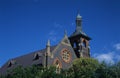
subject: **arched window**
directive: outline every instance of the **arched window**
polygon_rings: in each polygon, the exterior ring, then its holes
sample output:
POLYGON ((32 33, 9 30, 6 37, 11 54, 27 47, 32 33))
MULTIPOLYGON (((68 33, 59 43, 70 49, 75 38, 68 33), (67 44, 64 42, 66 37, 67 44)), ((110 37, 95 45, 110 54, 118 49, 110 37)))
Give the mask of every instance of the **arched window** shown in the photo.
POLYGON ((77 48, 77 46, 76 42, 74 42, 73 47, 73 48, 77 48))
POLYGON ((84 40, 82 44, 85 48, 86 46, 86 41, 84 40))
POLYGON ((60 73, 60 65, 58 59, 56 62, 56 73, 60 73))
POLYGON ((54 60, 54 64, 56 68, 56 73, 60 73, 61 71, 62 65, 58 58, 57 58, 54 60))

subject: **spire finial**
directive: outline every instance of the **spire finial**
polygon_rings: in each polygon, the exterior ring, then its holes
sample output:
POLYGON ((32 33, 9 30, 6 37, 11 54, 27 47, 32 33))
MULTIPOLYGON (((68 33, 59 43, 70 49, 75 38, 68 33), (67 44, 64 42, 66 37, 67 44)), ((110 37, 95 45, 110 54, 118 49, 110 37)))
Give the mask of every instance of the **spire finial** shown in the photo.
POLYGON ((80 19, 82 18, 82 17, 78 11, 77 17, 75 18, 80 19))
POLYGON ((77 15, 78 16, 75 18, 80 19, 83 17, 80 15, 80 10, 78 10, 77 15))

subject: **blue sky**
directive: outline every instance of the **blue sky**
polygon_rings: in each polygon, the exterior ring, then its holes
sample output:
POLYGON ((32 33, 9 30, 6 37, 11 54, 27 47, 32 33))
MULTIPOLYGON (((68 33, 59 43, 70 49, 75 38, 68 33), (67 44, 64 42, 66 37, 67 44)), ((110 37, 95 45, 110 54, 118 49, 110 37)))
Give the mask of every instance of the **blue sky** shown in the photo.
POLYGON ((75 29, 75 20, 78 10, 83 20, 83 24, 82 24, 84 32, 92 38, 91 43, 90 41, 91 49, 91 53, 92 57, 97 58, 99 61, 104 60, 107 62, 111 62, 113 63, 120 60, 120 8, 120 1, 118 0, 0 0, 0 66, 1 66, 7 61, 12 58, 26 54, 41 49, 45 48, 48 39, 50 39, 51 43, 51 45, 54 45, 60 42, 64 35, 64 30, 68 30, 67 31, 69 37, 75 29))

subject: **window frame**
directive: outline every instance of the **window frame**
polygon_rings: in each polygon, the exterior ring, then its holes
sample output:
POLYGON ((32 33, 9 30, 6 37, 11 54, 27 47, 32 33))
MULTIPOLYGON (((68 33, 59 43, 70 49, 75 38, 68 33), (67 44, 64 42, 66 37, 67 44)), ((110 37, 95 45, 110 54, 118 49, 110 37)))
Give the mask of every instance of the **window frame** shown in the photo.
POLYGON ((64 62, 69 63, 71 60, 71 56, 72 58, 71 53, 68 49, 64 48, 65 49, 62 49, 61 53, 61 57, 64 62), (64 56, 63 57, 63 55, 64 55, 64 56))

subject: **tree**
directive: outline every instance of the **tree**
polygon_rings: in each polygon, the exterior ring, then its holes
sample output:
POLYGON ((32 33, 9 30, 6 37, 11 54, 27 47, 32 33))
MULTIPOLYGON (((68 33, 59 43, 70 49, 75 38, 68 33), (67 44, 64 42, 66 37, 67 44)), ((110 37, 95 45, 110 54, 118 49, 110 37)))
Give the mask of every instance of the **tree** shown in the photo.
POLYGON ((120 62, 117 63, 112 65, 109 65, 104 62, 100 63, 96 60, 92 58, 79 58, 75 60, 74 61, 71 67, 72 68, 70 68, 66 70, 62 70, 61 68, 61 73, 56 73, 55 70, 56 72, 56 67, 52 66, 46 68, 39 66, 33 65, 35 66, 25 67, 19 66, 12 70, 11 70, 8 72, 9 74, 5 76, 0 76, 0 78, 120 78, 120 62))
POLYGON ((95 76, 95 72, 99 66, 99 62, 97 60, 90 58, 78 58, 80 59, 76 59, 73 63, 73 65, 72 70, 73 68, 72 72, 74 73, 75 78, 79 77, 82 78, 94 78, 95 76))

